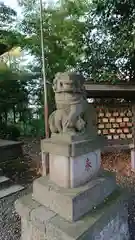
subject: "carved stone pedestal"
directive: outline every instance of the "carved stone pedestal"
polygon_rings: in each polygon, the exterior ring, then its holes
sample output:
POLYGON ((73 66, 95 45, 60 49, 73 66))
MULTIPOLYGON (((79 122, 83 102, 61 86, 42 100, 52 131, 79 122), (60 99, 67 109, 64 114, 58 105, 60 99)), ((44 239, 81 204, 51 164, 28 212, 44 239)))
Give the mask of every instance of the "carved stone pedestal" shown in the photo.
POLYGON ((50 172, 50 176, 44 176, 34 181, 33 186, 33 192, 32 196, 26 196, 16 202, 16 210, 21 217, 22 229, 21 240, 111 240, 124 240, 128 239, 127 217, 127 211, 124 205, 124 199, 126 199, 116 185, 115 175, 107 172, 103 172, 101 168, 101 160, 100 151, 104 145, 104 139, 97 136, 96 121, 94 107, 87 102, 84 86, 84 80, 83 76, 73 73, 58 73, 55 78, 53 86, 54 88, 56 105, 57 109, 50 115, 49 120, 50 128, 52 135, 50 139, 43 140, 41 143, 41 149, 42 153, 49 153, 50 172))
POLYGON ((82 140, 81 137, 76 137, 73 141, 72 138, 65 135, 61 135, 58 139, 54 137, 48 140, 42 140, 41 146, 42 150, 42 151, 46 152, 48 151, 50 152, 49 156, 50 166, 50 179, 58 185, 62 187, 68 188, 72 188, 77 187, 89 181, 90 179, 98 174, 101 164, 101 153, 100 149, 104 141, 104 139, 97 137, 94 139, 87 139, 87 138, 82 140))
POLYGON ((104 174, 99 177, 94 179, 95 180, 90 181, 82 186, 76 188, 70 189, 68 189, 60 187, 48 179, 48 177, 43 177, 34 181, 33 188, 33 199, 34 199, 42 205, 43 205, 54 211, 62 217, 66 219, 68 221, 75 221, 77 220, 85 214, 104 201, 104 199, 108 197, 116 188, 115 176, 111 174, 107 175, 108 174, 104 174))
POLYGON ((77 221, 73 222, 68 221, 64 218, 60 217, 60 215, 46 207, 33 200, 32 196, 28 195, 20 199, 16 203, 16 210, 21 217, 21 240, 98 240, 128 240, 129 238, 127 220, 128 215, 127 210, 125 204, 127 199, 127 195, 122 194, 120 191, 116 191, 98 207, 94 209, 86 215, 77 221))
POLYGON ((16 202, 16 209, 21 217, 22 229, 22 233, 21 240, 85 240, 89 239, 93 240, 100 239, 118 239, 122 240, 124 235, 128 237, 127 218, 127 211, 124 205, 125 203, 123 200, 125 197, 116 185, 115 174, 104 171, 100 169, 100 164, 101 160, 99 147, 100 139, 92 140, 84 140, 85 144, 83 146, 83 141, 73 142, 56 141, 53 139, 43 140, 42 147, 45 151, 48 149, 50 153, 50 176, 44 176, 34 181, 33 186, 33 195, 26 196, 16 202), (61 153, 59 150, 63 143, 64 147, 61 153), (86 145, 92 150, 87 153, 86 145), (82 154, 78 157, 77 150, 82 154), (83 147, 77 148, 78 144, 83 147), (125 230, 121 230, 123 225, 125 230), (116 237, 112 238, 114 234, 116 237))
POLYGON ((71 188, 77 187, 83 184, 88 181, 94 176, 97 174, 100 168, 101 158, 100 154, 100 150, 99 149, 92 152, 76 157, 69 157, 57 155, 54 155, 50 154, 50 179, 57 184, 62 187, 71 188))

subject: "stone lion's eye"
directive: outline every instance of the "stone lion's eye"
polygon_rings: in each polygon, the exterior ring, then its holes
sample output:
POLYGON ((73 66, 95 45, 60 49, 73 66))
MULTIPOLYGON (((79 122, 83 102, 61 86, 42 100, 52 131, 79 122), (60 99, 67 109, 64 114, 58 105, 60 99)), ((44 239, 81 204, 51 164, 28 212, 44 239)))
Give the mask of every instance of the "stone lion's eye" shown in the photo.
POLYGON ((63 83, 61 81, 60 84, 61 88, 63 85, 63 83))

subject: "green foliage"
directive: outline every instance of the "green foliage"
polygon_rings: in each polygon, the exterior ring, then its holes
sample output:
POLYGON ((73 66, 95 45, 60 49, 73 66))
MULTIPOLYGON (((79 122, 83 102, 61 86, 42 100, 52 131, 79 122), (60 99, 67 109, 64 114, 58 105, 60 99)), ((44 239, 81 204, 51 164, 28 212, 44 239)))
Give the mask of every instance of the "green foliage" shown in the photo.
POLYGON ((15 27, 15 23, 17 16, 16 12, 11 8, 7 7, 5 4, 1 3, 0 4, 0 43, 4 43, 5 44, 10 48, 19 44, 22 39, 22 35, 18 32, 16 31, 15 27))
MULTIPOLYGON (((95 81, 107 81, 115 83, 121 80, 134 80, 134 67, 135 69, 134 53, 134 1, 128 2, 129 1, 111 0, 108 1, 104 0, 82 1, 78 0, 74 1, 65 0, 61 1, 57 1, 55 4, 43 7, 43 18, 44 38, 46 70, 46 75, 48 80, 51 82, 56 72, 75 69, 76 70, 83 73, 86 77, 95 81)), ((31 9, 29 1, 25 0, 26 1, 21 0, 21 6, 23 6, 24 12, 24 19, 21 24, 21 28, 29 37, 25 39, 24 44, 37 59, 41 67, 40 29, 40 16, 38 7, 34 8, 35 5, 39 6, 38 1, 31 1, 31 9)))
POLYGON ((30 130, 30 135, 35 136, 35 137, 38 136, 44 136, 44 130, 45 132, 44 125, 44 118, 40 117, 39 119, 32 119, 30 127, 31 127, 30 130))
MULTIPOLYGON (((85 32, 85 25, 84 21, 81 21, 81 17, 84 17, 84 13, 88 10, 85 1, 84 4, 79 1, 72 2, 68 1, 62 4, 63 5, 57 4, 53 6, 43 7, 43 20, 44 38, 46 70, 46 75, 48 80, 51 82, 56 72, 63 71, 76 67, 77 59, 81 57, 83 49, 83 41, 84 43, 83 35, 85 32)), ((29 33, 29 38, 26 38, 24 43, 26 47, 30 50, 31 54, 34 54, 41 63, 41 49, 40 44, 41 46, 40 37, 40 17, 39 10, 37 7, 34 11, 30 11, 24 12, 24 19, 21 24, 21 27, 27 36, 29 33)), ((28 1, 24 1, 24 5, 26 10, 26 2, 29 7, 29 1, 28 1)))
MULTIPOLYGON (((27 80, 27 76, 29 79, 29 75, 25 72, 18 69, 15 65, 16 64, 10 64, 10 66, 9 66, 4 62, 2 58, 0 58, 0 137, 8 139, 17 140, 20 135, 20 131, 16 126, 16 122, 20 119, 24 121, 25 117, 24 117, 26 110, 28 106, 28 97, 27 80)), ((5 4, 0 3, 0 28, 1 40, 0 38, 1 43, 7 44, 6 45, 9 50, 12 46, 16 46, 16 44, 19 44, 18 37, 19 36, 20 36, 19 32, 14 31, 12 27, 14 23, 16 16, 16 15, 15 11, 4 5, 5 4)))
POLYGON ((18 139, 20 136, 20 132, 18 128, 14 125, 7 125, 4 123, 0 125, 1 129, 0 127, 0 138, 3 138, 9 140, 14 140, 14 141, 18 140, 18 139))
POLYGON ((1 1, 0 6, 0 21, 1 19, 0 23, 0 27, 6 26, 13 23, 17 15, 15 11, 9 7, 8 7, 3 3, 1 1))
MULTIPOLYGON (((135 2, 132 0, 92 0, 94 1, 87 0, 83 1, 77 0, 73 1, 67 0, 60 0, 52 4, 43 4, 43 16, 44 44, 46 71, 47 87, 49 114, 55 109, 54 95, 52 88, 52 81, 56 73, 71 70, 75 70, 84 74, 87 78, 96 82, 107 81, 114 83, 121 81, 134 81, 135 77, 135 26, 134 22, 135 16, 135 2)), ((17 125, 22 134, 44 135, 44 89, 42 71, 41 44, 40 33, 40 23, 39 0, 18 0, 22 9, 24 17, 17 27, 15 28, 16 14, 13 10, 8 8, 4 5, 0 3, 0 22, 1 43, 5 43, 9 46, 19 45, 35 58, 31 64, 22 69, 13 62, 12 66, 8 69, 0 67, 0 125, 4 122, 7 126, 10 123, 17 125), (35 110, 30 108, 30 99, 35 106, 35 110)))
POLYGON ((132 1, 124 0, 126 1, 116 0, 100 0, 93 0, 89 14, 89 17, 87 21, 88 32, 90 32, 91 26, 93 24, 95 31, 88 40, 86 51, 87 56, 89 56, 81 67, 86 69, 88 69, 87 74, 95 80, 98 81, 106 81, 117 82, 122 80, 127 81, 134 81, 135 77, 135 40, 134 36, 135 30, 134 20, 135 16, 135 1, 131 0, 132 1))
MULTIPOLYGON (((49 83, 47 86, 48 101, 49 115, 55 108, 54 95, 51 84, 55 74, 58 72, 62 72, 68 70, 75 69, 80 58, 82 58, 82 55, 85 42, 84 39, 84 35, 86 31, 85 22, 83 18, 87 15, 89 7, 88 1, 81 2, 77 0, 72 2, 68 1, 58 2, 53 5, 43 6, 43 18, 44 40, 45 61, 46 67, 46 78, 49 83)), ((23 43, 25 47, 31 54, 35 56, 36 60, 36 64, 30 67, 31 71, 34 73, 32 85, 33 87, 34 79, 39 80, 37 86, 32 93, 37 96, 36 104, 41 107, 39 114, 39 120, 32 120, 30 123, 32 127, 31 131, 34 134, 44 133, 44 94, 44 89, 42 80, 41 55, 40 23, 39 2, 37 1, 29 1, 20 1, 20 3, 23 8, 24 18, 20 25, 20 29, 27 35, 23 43)))

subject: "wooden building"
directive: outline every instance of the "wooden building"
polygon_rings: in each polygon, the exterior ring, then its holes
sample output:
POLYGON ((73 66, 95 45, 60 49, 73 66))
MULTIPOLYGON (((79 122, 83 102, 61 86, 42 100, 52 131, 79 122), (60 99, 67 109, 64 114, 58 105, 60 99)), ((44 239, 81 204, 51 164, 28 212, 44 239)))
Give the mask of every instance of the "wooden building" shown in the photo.
POLYGON ((87 81, 85 86, 87 93, 88 98, 100 99, 100 101, 96 101, 95 106, 97 113, 98 135, 105 135, 108 140, 107 147, 106 145, 104 151, 113 151, 123 149, 131 149, 131 168, 135 171, 135 84, 128 83, 124 83, 115 85, 103 83, 97 84, 87 81), (109 102, 110 98, 116 101, 109 102))

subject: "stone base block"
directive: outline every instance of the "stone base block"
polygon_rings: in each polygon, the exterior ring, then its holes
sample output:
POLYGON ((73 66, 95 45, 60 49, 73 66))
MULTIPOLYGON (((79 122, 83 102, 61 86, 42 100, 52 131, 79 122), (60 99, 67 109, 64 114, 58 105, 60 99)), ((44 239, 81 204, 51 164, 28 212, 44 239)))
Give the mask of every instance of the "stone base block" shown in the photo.
POLYGON ((58 135, 58 138, 53 137, 48 139, 45 139, 41 140, 41 151, 50 153, 54 155, 57 155, 69 157, 75 157, 80 156, 87 153, 92 152, 98 149, 102 149, 106 142, 106 141, 103 137, 99 136, 96 136, 96 137, 92 139, 92 138, 81 139, 77 137, 73 142, 71 138, 70 141, 66 137, 66 141, 64 136, 58 135))
POLYGON ((86 183, 87 182, 91 179, 92 179, 92 177, 97 175, 101 165, 101 154, 99 149, 92 152, 87 153, 77 157, 69 157, 57 155, 50 154, 50 179, 58 185, 62 187, 69 188, 74 188, 86 183))
POLYGON ((38 179, 35 180, 33 184, 33 199, 43 205, 47 207, 51 210, 54 211, 62 217, 69 221, 75 221, 102 202, 103 202, 105 198, 109 196, 116 188, 115 174, 109 173, 107 172, 102 175, 98 177, 84 185, 80 187, 71 189, 67 189, 60 187, 49 180, 49 177, 42 177, 38 179))
POLYGON ((15 205, 17 211, 21 217, 22 231, 21 236, 21 240, 57 240, 99 240, 119 240, 128 239, 128 226, 127 221, 128 215, 126 206, 127 196, 129 194, 124 195, 118 190, 117 190, 102 204, 95 209, 91 212, 83 217, 79 221, 71 223, 67 221, 54 212, 32 200, 32 196, 30 195, 24 197, 18 200, 15 205))

